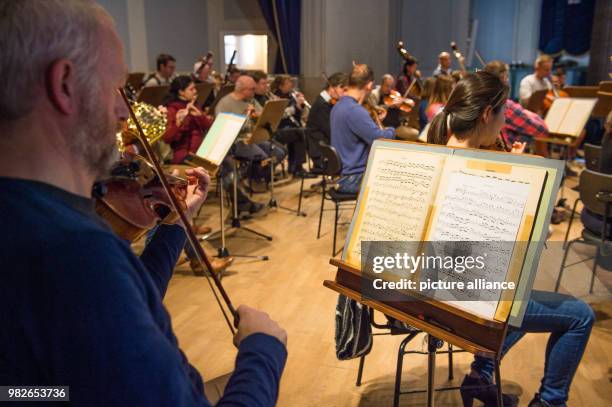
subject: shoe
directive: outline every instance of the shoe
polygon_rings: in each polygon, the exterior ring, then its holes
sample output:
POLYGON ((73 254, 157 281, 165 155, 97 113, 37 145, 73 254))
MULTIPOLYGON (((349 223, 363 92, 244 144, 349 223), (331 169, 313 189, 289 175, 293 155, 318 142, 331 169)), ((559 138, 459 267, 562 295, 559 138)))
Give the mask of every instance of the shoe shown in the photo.
MULTIPOLYGON (((461 385, 460 392, 464 407, 472 407, 474 399, 476 399, 484 403, 485 407, 493 407, 497 406, 497 388, 486 379, 482 378, 474 378, 468 375, 466 375, 461 385)), ((511 394, 503 394, 503 407, 513 407, 518 405, 518 396, 511 394)))
POLYGON ((262 210, 263 209, 263 205, 259 203, 255 202, 251 202, 250 204, 250 208, 248 210, 250 214, 253 214, 258 212, 262 210))
MULTIPOLYGON (((228 257, 218 258, 216 257, 211 259, 212 272, 219 276, 232 264, 234 260, 233 257, 228 257)), ((203 276, 207 274, 207 270, 196 260, 190 260, 190 266, 194 274, 198 276, 203 276)))
POLYGON ((208 234, 212 232, 212 228, 208 226, 201 224, 203 225, 194 226, 194 231, 196 234, 197 235, 204 235, 208 234))
POLYGON ((565 404, 552 404, 546 401, 541 399, 539 393, 536 393, 533 399, 529 402, 528 407, 558 407, 565 406, 565 404))

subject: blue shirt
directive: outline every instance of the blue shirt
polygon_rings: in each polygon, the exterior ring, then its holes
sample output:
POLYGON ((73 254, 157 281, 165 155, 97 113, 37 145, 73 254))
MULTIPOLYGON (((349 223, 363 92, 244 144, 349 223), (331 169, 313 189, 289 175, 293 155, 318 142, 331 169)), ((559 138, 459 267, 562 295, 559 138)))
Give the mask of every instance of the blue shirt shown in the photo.
MULTIPOLYGON (((201 376, 178 347, 169 316, 162 302, 173 268, 185 242, 184 230, 178 225, 161 225, 140 257, 136 257, 127 243, 119 239, 93 211, 92 201, 46 184, 32 181, 0 178, 0 348, 0 385, 69 385, 71 403, 98 406, 128 405, 135 406, 210 406, 204 395, 201 376)), ((234 372, 218 405, 272 406, 277 401, 279 380, 288 354, 281 342, 269 335, 255 334, 244 339, 239 348, 234 372)))
POLYGON ((335 104, 331 112, 330 122, 331 126, 331 144, 336 150, 341 160, 342 166, 342 175, 344 176, 361 173, 365 172, 369 151, 374 140, 381 138, 395 138, 395 130, 392 128, 380 129, 374 122, 364 107, 359 104, 353 97, 348 96, 344 96, 335 104))

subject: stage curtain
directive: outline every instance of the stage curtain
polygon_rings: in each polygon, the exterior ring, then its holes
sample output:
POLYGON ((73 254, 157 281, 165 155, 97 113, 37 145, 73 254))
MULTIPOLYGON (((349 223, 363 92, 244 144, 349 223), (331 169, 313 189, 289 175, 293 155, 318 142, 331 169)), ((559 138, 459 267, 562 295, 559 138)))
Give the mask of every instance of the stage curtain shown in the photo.
POLYGON ((269 29, 277 41, 279 48, 274 69, 274 73, 285 73, 295 75, 300 74, 300 52, 301 30, 301 0, 259 0, 260 7, 269 29))
POLYGON ((542 5, 539 46, 540 51, 547 54, 555 55, 565 51, 565 53, 573 55, 581 55, 589 51, 591 42, 591 32, 593 24, 595 0, 543 0, 542 5))

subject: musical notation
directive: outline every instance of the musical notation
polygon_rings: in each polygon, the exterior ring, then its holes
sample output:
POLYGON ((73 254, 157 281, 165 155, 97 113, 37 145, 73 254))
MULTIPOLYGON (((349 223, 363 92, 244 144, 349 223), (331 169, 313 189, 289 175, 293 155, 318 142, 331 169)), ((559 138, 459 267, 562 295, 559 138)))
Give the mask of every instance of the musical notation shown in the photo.
POLYGON ((362 220, 356 233, 356 244, 352 245, 351 255, 352 259, 359 259, 361 255, 361 241, 417 241, 421 240, 425 222, 443 162, 444 158, 435 155, 412 152, 401 152, 381 149, 377 151, 371 166, 370 176, 365 182, 369 192, 363 210, 362 220))

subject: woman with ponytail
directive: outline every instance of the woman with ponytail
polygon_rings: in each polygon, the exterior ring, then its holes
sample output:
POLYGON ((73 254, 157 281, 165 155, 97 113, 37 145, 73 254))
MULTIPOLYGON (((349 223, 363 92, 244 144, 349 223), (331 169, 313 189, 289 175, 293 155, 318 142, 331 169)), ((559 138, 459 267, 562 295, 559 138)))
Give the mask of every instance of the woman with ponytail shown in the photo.
MULTIPOLYGON (((558 293, 533 290, 520 328, 510 327, 502 350, 503 355, 526 333, 550 333, 545 356, 544 374, 539 391, 529 405, 530 407, 543 406, 565 406, 568 399, 569 388, 588 341, 594 319, 594 313, 589 305, 571 296, 558 293)), ((429 143, 458 147, 477 148, 486 147, 494 144, 505 121, 504 116, 505 103, 508 93, 508 88, 497 75, 481 71, 467 76, 458 83, 451 94, 445 108, 434 118, 427 136, 429 143)), ((496 388, 491 384, 494 367, 493 360, 481 357, 475 357, 470 373, 464 377, 461 389, 461 393, 464 405, 471 406, 474 398, 483 401, 486 406, 496 406, 496 388)), ((504 406, 515 406, 518 402, 517 396, 504 394, 504 406)), ((519 143, 518 149, 525 146, 519 143)))

